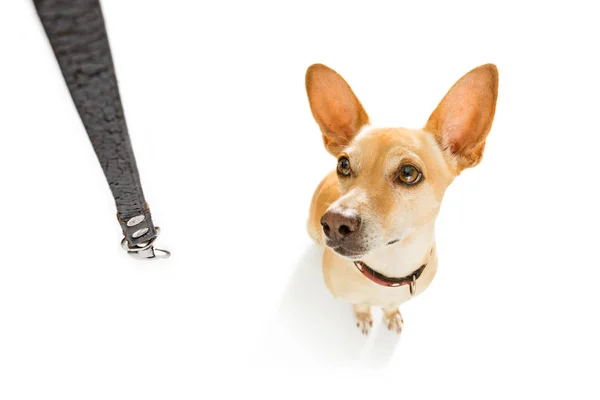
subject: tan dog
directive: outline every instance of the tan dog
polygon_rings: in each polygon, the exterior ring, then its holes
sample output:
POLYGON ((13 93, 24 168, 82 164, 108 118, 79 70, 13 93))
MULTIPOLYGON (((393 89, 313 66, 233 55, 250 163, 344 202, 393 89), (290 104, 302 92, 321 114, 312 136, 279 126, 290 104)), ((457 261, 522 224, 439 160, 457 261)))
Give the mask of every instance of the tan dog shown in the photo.
POLYGON ((308 224, 309 236, 324 246, 323 271, 326 284, 333 295, 352 303, 358 327, 366 335, 372 325, 371 306, 381 307, 388 329, 401 333, 403 322, 398 306, 427 288, 437 269, 434 233, 434 225, 445 190, 462 170, 477 165, 482 157, 486 138, 491 128, 495 112, 498 86, 498 69, 492 64, 480 66, 462 77, 449 91, 432 114, 423 129, 377 128, 370 125, 368 115, 346 81, 332 69, 316 63, 307 69, 306 88, 312 113, 321 130, 326 150, 338 159, 337 169, 325 177, 313 196, 308 224))

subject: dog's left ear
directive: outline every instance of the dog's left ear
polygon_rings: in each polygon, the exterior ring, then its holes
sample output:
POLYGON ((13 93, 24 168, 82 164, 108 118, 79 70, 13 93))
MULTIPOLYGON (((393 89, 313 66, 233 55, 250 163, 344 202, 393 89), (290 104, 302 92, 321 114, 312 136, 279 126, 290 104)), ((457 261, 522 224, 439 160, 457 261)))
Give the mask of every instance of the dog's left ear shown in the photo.
POLYGON ((311 110, 313 115, 321 130, 325 147, 329 153, 336 156, 346 148, 362 127, 369 123, 369 118, 363 107, 349 85, 337 72, 322 64, 314 64, 307 69, 306 76, 306 88, 311 110))
POLYGON ((456 82, 439 104, 430 117, 424 129, 434 134, 444 151, 449 151, 456 160, 459 171, 477 165, 483 156, 486 138, 491 128, 495 112, 498 89, 498 70, 494 64, 486 64, 472 70, 456 82))

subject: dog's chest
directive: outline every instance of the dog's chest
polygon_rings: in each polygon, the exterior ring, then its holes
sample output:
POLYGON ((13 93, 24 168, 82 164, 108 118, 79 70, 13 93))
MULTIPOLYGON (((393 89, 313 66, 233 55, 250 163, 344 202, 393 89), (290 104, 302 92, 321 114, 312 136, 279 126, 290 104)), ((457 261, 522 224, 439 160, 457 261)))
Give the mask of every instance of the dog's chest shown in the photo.
POLYGON ((397 287, 389 287, 378 284, 370 280, 361 273, 356 267, 353 262, 341 258, 336 255, 329 249, 325 249, 323 260, 323 272, 325 282, 329 290, 335 297, 354 304, 365 304, 373 306, 382 307, 398 306, 425 290, 430 284, 437 269, 437 258, 434 252, 429 260, 422 274, 417 281, 416 290, 414 295, 410 295, 410 290, 408 285, 397 287))

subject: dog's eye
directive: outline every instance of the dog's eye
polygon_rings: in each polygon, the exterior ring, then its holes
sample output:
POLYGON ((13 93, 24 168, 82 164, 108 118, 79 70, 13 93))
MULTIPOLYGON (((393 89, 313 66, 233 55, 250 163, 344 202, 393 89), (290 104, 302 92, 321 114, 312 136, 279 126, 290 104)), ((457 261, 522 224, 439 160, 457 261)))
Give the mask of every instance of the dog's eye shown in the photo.
POLYGON ((412 185, 416 184, 422 180, 422 174, 418 168, 411 164, 404 164, 399 169, 397 178, 400 183, 408 185, 412 185))
POLYGON ((338 161, 337 170, 338 174, 344 176, 349 176, 351 172, 350 163, 347 157, 340 157, 338 161))

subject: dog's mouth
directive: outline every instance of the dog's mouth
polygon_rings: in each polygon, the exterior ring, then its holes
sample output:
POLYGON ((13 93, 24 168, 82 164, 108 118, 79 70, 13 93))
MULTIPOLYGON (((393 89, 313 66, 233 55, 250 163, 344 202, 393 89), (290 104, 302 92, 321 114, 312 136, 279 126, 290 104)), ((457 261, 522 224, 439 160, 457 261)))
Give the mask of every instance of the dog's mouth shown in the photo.
MULTIPOLYGON (((328 241, 326 245, 338 254, 346 258, 353 260, 359 260, 365 256, 369 252, 365 249, 361 249, 359 250, 345 247, 341 244, 328 241)), ((386 246, 392 245, 399 242, 401 239, 396 239, 386 243, 386 246)))
POLYGON ((340 246, 336 247, 332 249, 337 253, 347 258, 354 260, 359 260, 363 257, 365 253, 359 252, 354 252, 346 249, 340 246))
POLYGON ((338 254, 346 258, 354 260, 358 260, 362 258, 366 253, 365 251, 358 251, 346 248, 341 245, 337 244, 328 244, 326 245, 338 254))

